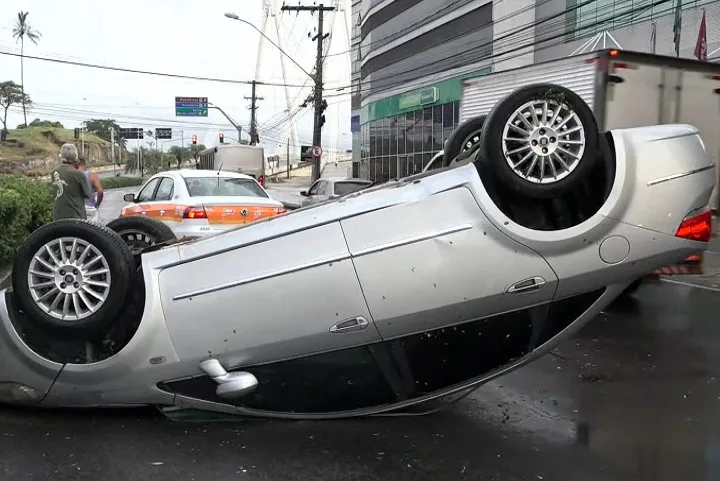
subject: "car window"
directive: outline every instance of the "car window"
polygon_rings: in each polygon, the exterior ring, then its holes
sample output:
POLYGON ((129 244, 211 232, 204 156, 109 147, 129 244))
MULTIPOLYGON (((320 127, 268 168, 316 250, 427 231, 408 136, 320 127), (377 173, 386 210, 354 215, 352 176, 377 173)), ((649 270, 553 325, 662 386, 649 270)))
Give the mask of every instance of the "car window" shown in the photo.
POLYGON ((207 196, 245 196, 267 198, 269 197, 256 180, 243 178, 216 176, 210 177, 186 177, 185 180, 190 197, 207 196))
POLYGON ((137 202, 144 202, 151 201, 153 197, 154 192, 161 178, 154 178, 149 181, 142 189, 139 193, 137 197, 137 202))
POLYGON ((320 186, 323 182, 319 181, 316 182, 316 183, 312 185, 308 192, 308 195, 316 195, 318 194, 318 190, 320 186))
POLYGON ((329 195, 329 186, 327 181, 320 181, 320 184, 318 188, 318 195, 329 195))
POLYGON ((334 183, 334 194, 341 196, 361 190, 370 186, 372 184, 368 182, 358 181, 342 181, 334 183))
POLYGON ((174 180, 168 177, 163 177, 161 181, 157 191, 155 195, 155 200, 157 201, 170 200, 172 197, 174 189, 174 180))

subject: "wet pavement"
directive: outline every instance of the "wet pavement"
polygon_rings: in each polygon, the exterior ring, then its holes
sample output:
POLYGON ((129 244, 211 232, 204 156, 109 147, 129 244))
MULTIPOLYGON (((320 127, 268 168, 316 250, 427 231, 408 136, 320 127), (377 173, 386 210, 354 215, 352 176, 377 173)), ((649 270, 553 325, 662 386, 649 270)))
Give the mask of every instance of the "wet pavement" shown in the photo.
POLYGON ((169 421, 152 410, 96 411, 42 411, 0 408, 0 480, 207 480, 343 480, 421 481, 494 480, 569 481, 573 480, 694 481, 720 479, 720 304, 720 292, 666 283, 641 286, 634 299, 619 303, 594 320, 579 336, 537 362, 487 385, 445 411, 424 417, 359 419, 328 422, 282 422, 184 423, 169 421))

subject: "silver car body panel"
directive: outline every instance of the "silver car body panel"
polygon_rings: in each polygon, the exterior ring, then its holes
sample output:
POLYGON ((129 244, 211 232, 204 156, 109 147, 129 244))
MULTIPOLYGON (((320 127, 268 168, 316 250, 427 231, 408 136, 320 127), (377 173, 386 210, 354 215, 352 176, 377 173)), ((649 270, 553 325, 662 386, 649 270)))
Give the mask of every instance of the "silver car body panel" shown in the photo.
POLYGON ((216 357, 227 370, 378 342, 532 306, 604 287, 607 291, 574 322, 546 343, 501 369, 410 401, 345 413, 305 415, 301 417, 338 417, 386 412, 469 389, 538 358, 586 324, 634 279, 653 269, 704 249, 706 245, 673 236, 682 219, 692 210, 706 205, 715 179, 713 164, 693 126, 676 125, 614 131, 618 173, 608 201, 597 214, 579 226, 559 231, 532 231, 512 222, 491 202, 473 165, 459 166, 361 191, 330 202, 252 224, 208 238, 167 247, 141 256, 147 297, 139 329, 129 344, 114 356, 94 364, 58 364, 40 358, 24 344, 10 322, 4 291, 0 295, 0 381, 21 383, 46 394, 43 406, 173 405, 244 414, 297 417, 293 414, 264 413, 172 394, 156 387, 161 382, 201 375, 200 361, 216 357), (333 327, 352 317, 368 321, 351 332, 333 332, 333 327), (526 279, 536 279, 538 288, 523 292, 513 288, 526 279))

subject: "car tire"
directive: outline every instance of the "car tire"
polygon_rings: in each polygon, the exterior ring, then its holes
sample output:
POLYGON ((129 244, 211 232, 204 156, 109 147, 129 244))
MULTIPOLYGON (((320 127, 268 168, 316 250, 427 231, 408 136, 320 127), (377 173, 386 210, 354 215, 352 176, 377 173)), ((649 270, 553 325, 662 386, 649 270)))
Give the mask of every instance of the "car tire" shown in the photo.
POLYGON ((40 329, 59 338, 84 339, 106 328, 120 311, 132 287, 135 265, 131 251, 116 233, 104 226, 84 220, 74 219, 65 219, 46 224, 30 234, 18 252, 13 266, 12 279, 13 291, 20 305, 25 310, 28 319, 40 329))
POLYGON ((547 199, 559 196, 575 188, 589 176, 598 159, 599 139, 600 134, 594 114, 580 96, 567 88, 552 84, 534 84, 515 90, 495 105, 485 121, 480 141, 480 160, 493 170, 499 181, 517 194, 530 198, 547 199))
POLYGON ((134 254, 140 253, 145 249, 159 243, 176 240, 177 238, 172 229, 165 224, 154 219, 142 216, 132 215, 130 216, 120 217, 108 223, 107 227, 117 233, 128 246, 134 254))
POLYGON ((445 143, 443 151, 443 166, 446 167, 464 154, 468 154, 476 149, 480 141, 482 131, 486 118, 484 115, 469 119, 459 124, 452 132, 445 143))

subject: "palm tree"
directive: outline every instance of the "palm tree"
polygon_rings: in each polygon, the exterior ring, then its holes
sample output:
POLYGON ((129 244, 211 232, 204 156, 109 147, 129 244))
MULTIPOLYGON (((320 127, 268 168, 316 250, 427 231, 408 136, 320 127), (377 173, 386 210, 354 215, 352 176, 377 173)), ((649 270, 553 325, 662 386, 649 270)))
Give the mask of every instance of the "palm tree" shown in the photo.
POLYGON ((21 85, 23 101, 22 103, 25 127, 27 124, 24 84, 24 43, 25 39, 30 39, 36 46, 41 36, 40 32, 36 31, 28 24, 27 19, 29 12, 20 11, 18 12, 16 22, 12 32, 14 38, 21 43, 21 85))

